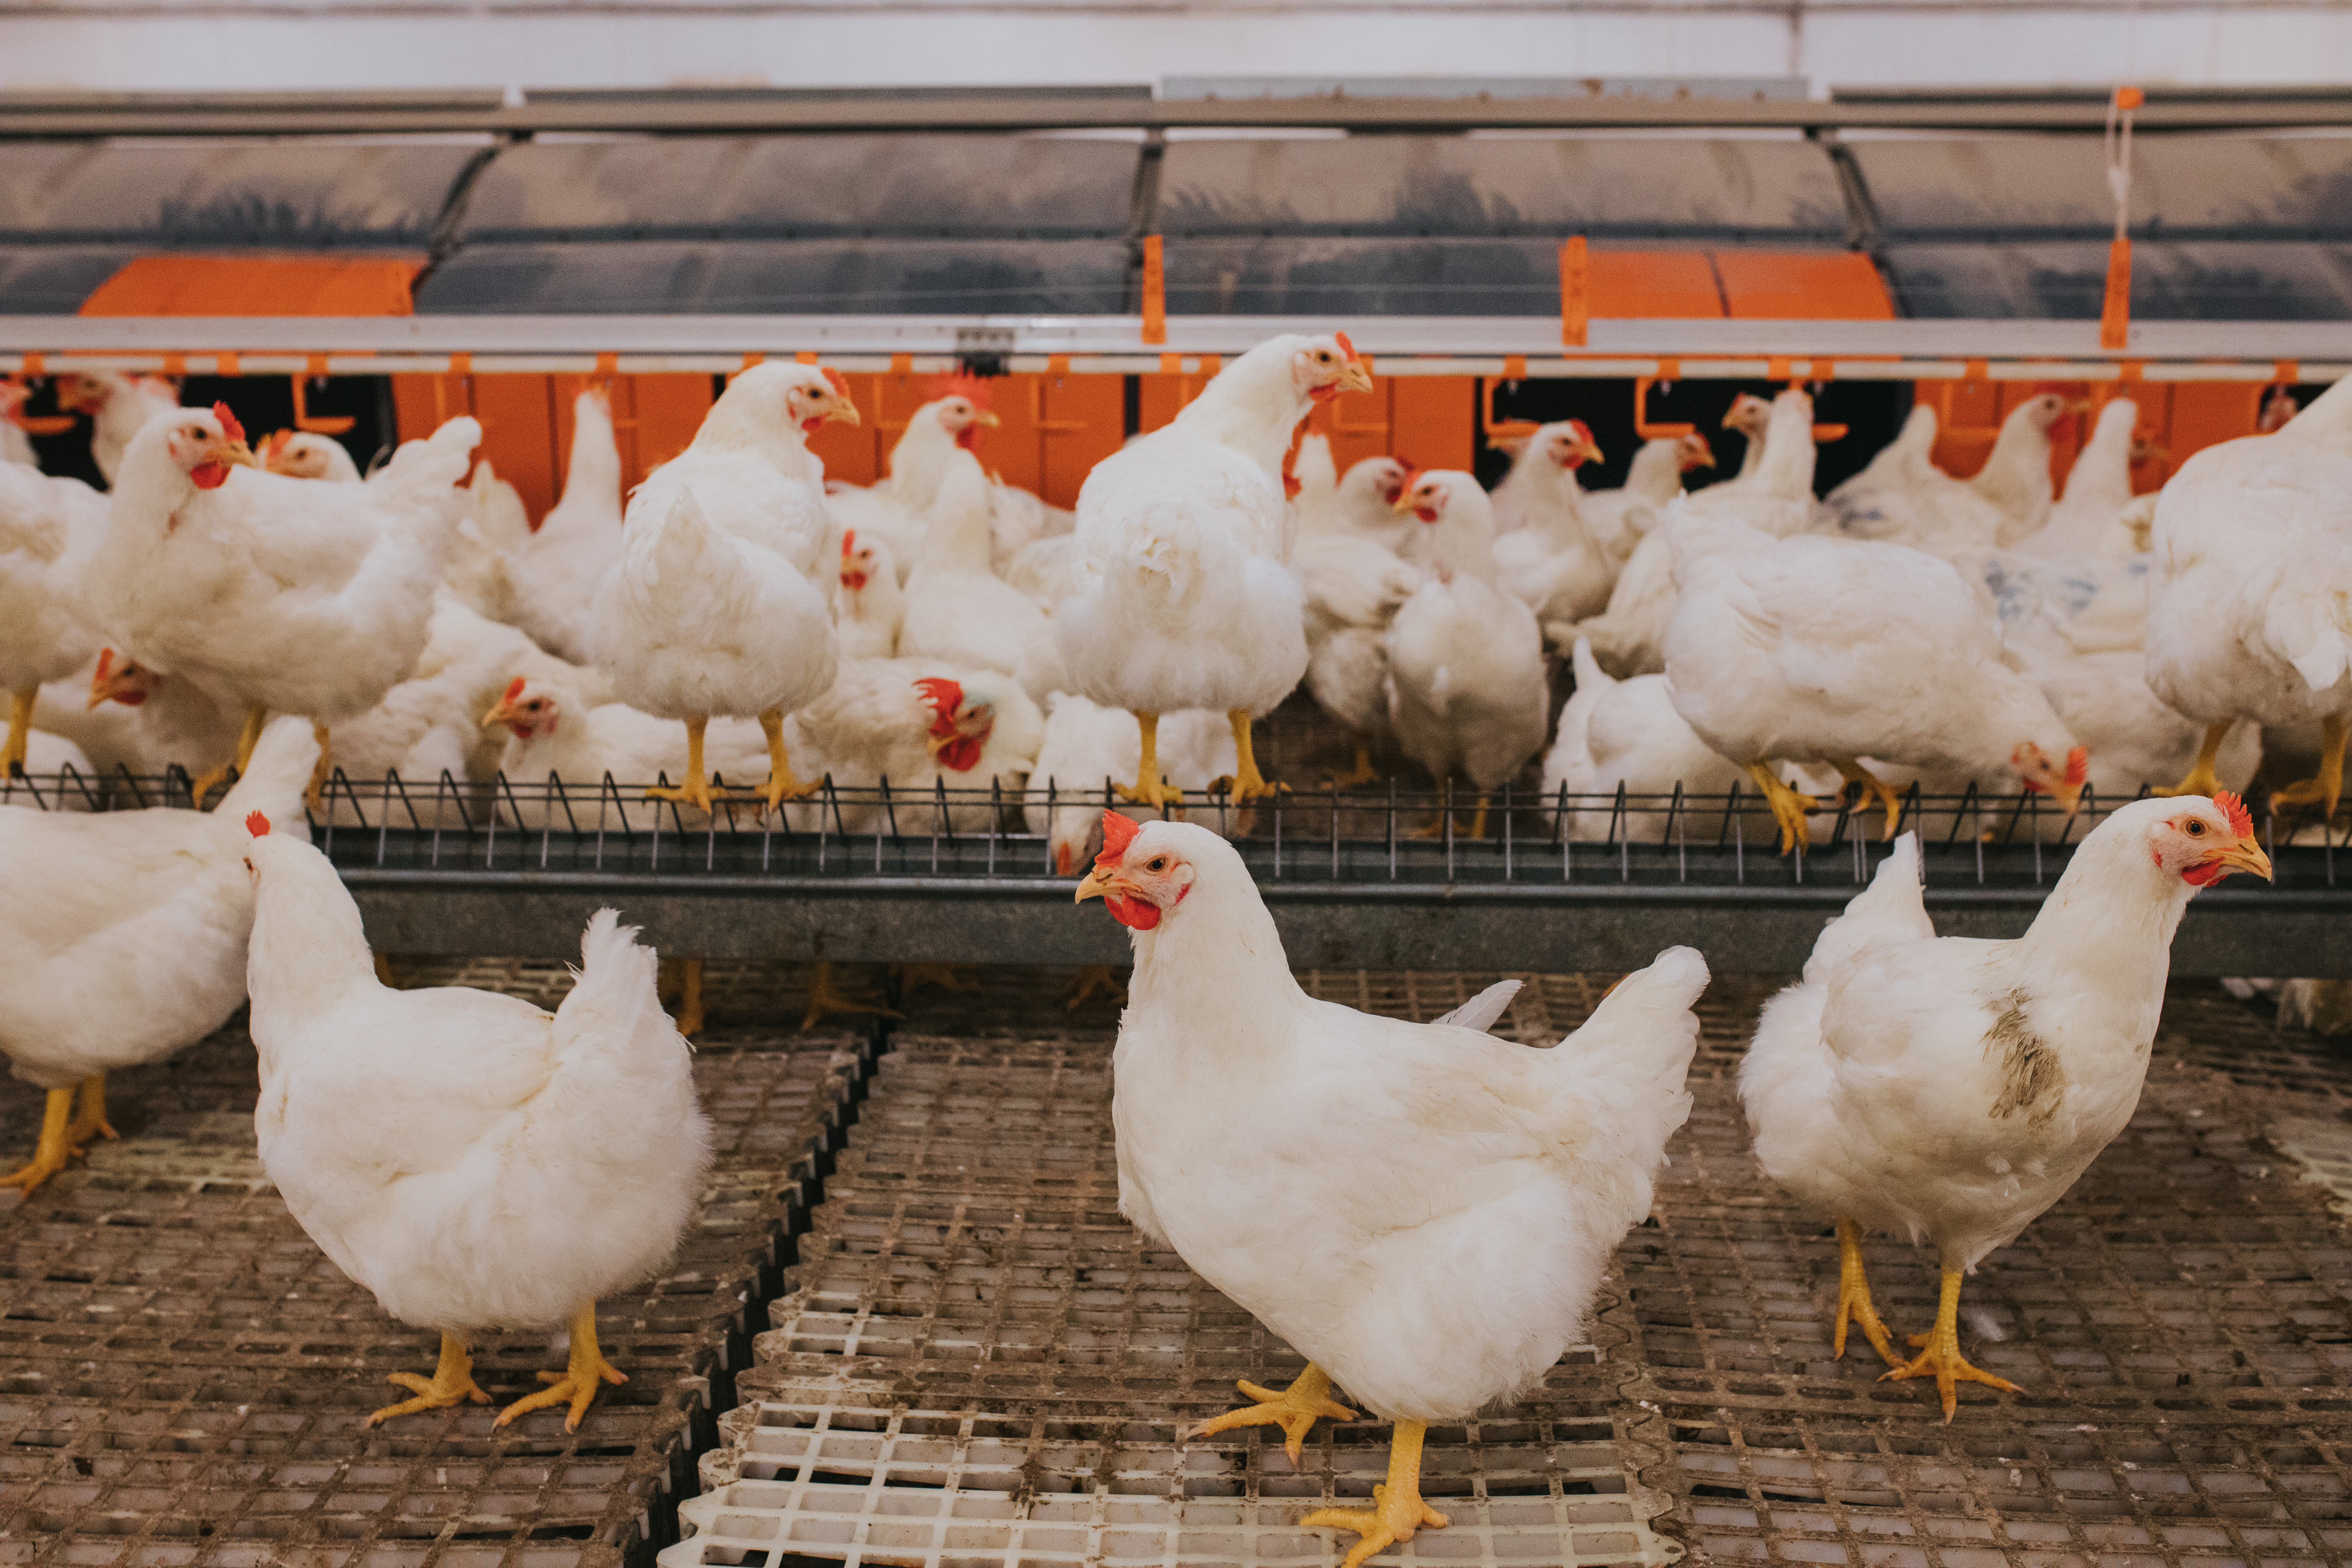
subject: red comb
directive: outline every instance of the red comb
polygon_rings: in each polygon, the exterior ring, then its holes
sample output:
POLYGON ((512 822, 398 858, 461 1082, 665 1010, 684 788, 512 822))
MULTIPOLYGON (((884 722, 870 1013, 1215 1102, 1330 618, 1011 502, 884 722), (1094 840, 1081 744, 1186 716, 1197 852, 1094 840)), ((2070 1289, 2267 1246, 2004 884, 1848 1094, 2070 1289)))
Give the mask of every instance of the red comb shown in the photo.
POLYGON ((961 395, 980 408, 990 408, 992 395, 986 381, 966 372, 935 376, 930 384, 928 401, 939 401, 951 396, 961 395))
POLYGON ((1360 356, 1348 334, 1344 331, 1335 332, 1335 340, 1348 360, 1351 363, 1360 363, 1360 356))
POLYGON ((526 678, 519 676, 512 679, 505 693, 505 700, 511 702, 524 690, 527 683, 526 678))
POLYGON ((268 835, 272 828, 269 820, 262 812, 257 810, 249 813, 244 823, 249 834, 256 838, 268 835))
POLYGON ((1095 864, 1098 867, 1114 866, 1121 860, 1130 842, 1140 829, 1139 823, 1118 813, 1107 809, 1103 813, 1102 824, 1105 848, 1096 858, 1095 864))
POLYGON ((834 367, 826 366, 822 368, 822 374, 836 394, 845 399, 850 399, 851 395, 849 385, 845 375, 834 367))
POLYGON ((1596 440, 1588 426, 1580 419, 1571 419, 1567 423, 1580 439, 1589 444, 1596 444, 1596 440))
POLYGON ((232 442, 246 440, 246 431, 226 403, 216 401, 213 406, 213 412, 222 426, 226 437, 232 442))
POLYGON ((2239 795, 2230 791, 2220 791, 2211 797, 2226 815, 2234 832, 2241 840, 2250 840, 2255 836, 2250 812, 2239 795))
POLYGON ((845 560, 854 552, 856 534, 855 529, 848 529, 845 531, 842 547, 842 554, 845 560))
POLYGON ((964 700, 963 689, 958 682, 945 678, 926 678, 913 682, 916 689, 923 694, 923 700, 934 709, 938 716, 929 731, 935 736, 951 732, 953 726, 953 713, 964 700))
POLYGON ((102 647, 95 671, 94 683, 105 681, 109 676, 114 656, 114 649, 102 647))
POLYGON ((2081 786, 2087 781, 2087 748, 2077 744, 2068 752, 2065 782, 2070 786, 2081 786))

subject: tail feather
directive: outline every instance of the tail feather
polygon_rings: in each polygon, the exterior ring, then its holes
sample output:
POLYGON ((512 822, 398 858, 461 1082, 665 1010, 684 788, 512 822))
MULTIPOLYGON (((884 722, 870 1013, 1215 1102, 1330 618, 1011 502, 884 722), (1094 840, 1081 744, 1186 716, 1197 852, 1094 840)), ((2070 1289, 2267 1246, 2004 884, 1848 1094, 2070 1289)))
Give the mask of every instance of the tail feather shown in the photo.
POLYGON ((1498 1019, 1525 984, 1514 978, 1497 982, 1461 1005, 1432 1021, 1438 1025, 1448 1025, 1485 1032, 1498 1019))
POLYGON ((1587 1081, 1612 1082, 1627 1091, 1621 1103, 1626 1114, 1613 1125, 1624 1158, 1643 1168, 1654 1171, 1664 1158, 1664 1143, 1687 1118, 1693 1102, 1684 1082, 1700 1035, 1700 1024, 1692 1008, 1710 980, 1707 966, 1696 950, 1678 946, 1661 952, 1649 967, 1625 977, 1602 1001, 1584 1025, 1556 1047, 1563 1066, 1587 1081))
POLYGON ((2313 691, 2325 691, 2336 684, 2352 666, 2352 576, 2324 563, 2305 563, 2273 584, 2263 608, 2262 637, 2273 653, 2297 671, 2313 691))
POLYGON ((1571 662, 1575 689, 1579 691, 1597 690, 1617 683, 1601 667, 1593 654, 1590 636, 1580 633, 1575 639, 1571 654, 1571 662))
POLYGON ((1865 889, 1850 900, 1843 912, 1826 925, 1805 966, 1802 978, 1808 984, 1825 984, 1838 969, 1866 949, 1887 942, 1933 937, 1936 932, 1924 907, 1922 862, 1918 836, 1913 832, 1903 834, 1865 889))

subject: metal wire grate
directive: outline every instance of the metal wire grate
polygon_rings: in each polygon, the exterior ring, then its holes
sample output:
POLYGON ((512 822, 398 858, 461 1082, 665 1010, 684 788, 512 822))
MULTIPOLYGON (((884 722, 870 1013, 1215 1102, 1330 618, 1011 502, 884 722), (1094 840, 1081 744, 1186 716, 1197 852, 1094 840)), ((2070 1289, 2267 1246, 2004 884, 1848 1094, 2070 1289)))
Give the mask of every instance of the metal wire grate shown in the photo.
MULTIPOLYGON (((284 1209, 253 1151, 253 1047, 235 1026, 167 1063, 110 1077, 110 1108, 123 1135, 26 1200, 0 1197, 0 1550, 12 1561, 107 1564, 257 1564, 290 1560, 385 1568, 564 1568, 632 1559, 670 1537, 676 1493, 690 1489, 690 1447, 749 1356, 747 1299, 773 1295, 788 1227, 796 1224, 848 1108, 866 1053, 849 1037, 730 1030, 698 1053, 698 1088, 719 1136, 719 1159, 701 1215, 667 1274, 600 1304, 599 1334, 631 1382, 605 1392, 578 1434, 565 1435, 560 1411, 538 1413, 493 1436, 494 1405, 429 1413, 369 1431, 363 1415, 394 1397, 384 1374, 429 1367, 433 1336, 391 1321, 320 1254, 284 1209)), ((533 1387, 551 1346, 509 1335, 479 1350, 475 1374, 500 1404, 533 1387)), ((38 1097, 8 1096, 0 1137, 13 1153, 31 1146, 38 1097)))

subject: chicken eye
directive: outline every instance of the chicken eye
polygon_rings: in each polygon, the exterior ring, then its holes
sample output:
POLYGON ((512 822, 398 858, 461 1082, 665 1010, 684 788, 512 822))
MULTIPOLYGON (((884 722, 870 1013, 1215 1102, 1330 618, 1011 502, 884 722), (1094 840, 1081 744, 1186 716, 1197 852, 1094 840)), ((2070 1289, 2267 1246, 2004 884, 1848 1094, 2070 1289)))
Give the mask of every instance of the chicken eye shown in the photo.
POLYGON ((1166 868, 1167 863, 1166 857, 1156 857, 1147 864, 1145 868, 1149 871, 1156 873, 1162 871, 1166 868))
POLYGON ((2191 836, 2202 836, 2206 830, 2206 825, 2201 821, 2193 819, 2187 824, 2186 831, 2191 836))

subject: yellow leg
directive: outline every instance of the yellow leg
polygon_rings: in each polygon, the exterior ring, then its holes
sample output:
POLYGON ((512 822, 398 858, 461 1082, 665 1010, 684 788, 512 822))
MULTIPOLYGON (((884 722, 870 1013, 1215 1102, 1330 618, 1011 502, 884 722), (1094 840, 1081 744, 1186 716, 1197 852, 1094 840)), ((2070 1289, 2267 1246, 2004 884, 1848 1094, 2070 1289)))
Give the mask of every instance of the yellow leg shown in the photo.
POLYGON ((1861 1250, 1862 1230, 1854 1220, 1840 1215, 1835 1223, 1840 1252, 1839 1297, 1833 1329, 1833 1359, 1843 1358, 1850 1317, 1860 1325, 1869 1342, 1891 1367, 1904 1364, 1895 1351, 1889 1331, 1874 1310, 1861 1250))
POLYGON ((674 1016, 675 1025, 680 1035, 692 1038, 702 1031, 705 1023, 702 996, 703 963, 699 957, 678 960, 679 1005, 674 1016))
POLYGON ((592 1300, 582 1307, 572 1321, 567 1370, 562 1373, 541 1372, 536 1375, 551 1386, 517 1401, 500 1413, 493 1426, 503 1426, 530 1412, 569 1401, 571 1407, 565 1424, 567 1432, 576 1430, 603 1383, 624 1384, 628 1379, 602 1357, 595 1332, 595 1303, 592 1300))
POLYGON ((1156 755, 1156 734, 1159 714, 1137 711, 1133 715, 1138 722, 1140 740, 1140 752, 1136 783, 1130 786, 1114 785, 1115 793, 1120 799, 1159 808, 1181 805, 1181 792, 1167 783, 1161 776, 1156 755))
POLYGON ((1333 787, 1344 789, 1378 782, 1381 776, 1373 763, 1370 743, 1365 737, 1360 735, 1355 738, 1355 760, 1353 767, 1346 775, 1334 777, 1330 782, 1333 787))
POLYGON ((1219 781, 1230 793, 1233 802, 1237 805, 1255 799, 1272 797, 1287 791, 1287 786, 1268 782, 1260 773, 1254 759, 1251 716, 1247 708, 1237 708, 1228 711, 1228 720, 1233 731, 1237 757, 1237 770, 1229 779, 1219 781))
POLYGON ((1819 805, 1811 797, 1800 794, 1780 780, 1767 763, 1759 762, 1747 766, 1749 776, 1765 796, 1781 833, 1780 854, 1788 854, 1810 837, 1806 814, 1819 805))
POLYGON ((2168 797, 2184 795, 2211 795, 2220 786, 2215 768, 2220 750, 2235 723, 2235 720, 2225 720, 2209 726, 2198 756, 2188 774, 2175 786, 2152 788, 2152 795, 2168 797))
POLYGON ((386 988, 394 988, 394 982, 388 956, 381 952, 374 952, 371 954, 376 978, 379 984, 386 988))
MULTIPOLYGON (((241 775, 248 763, 268 716, 267 710, 257 706, 249 709, 239 736, 233 765, 241 775)), ((203 809, 205 797, 211 790, 227 780, 232 763, 224 763, 207 770, 192 783, 192 804, 198 809, 203 809)))
POLYGON ((476 1384, 471 1375, 471 1359, 464 1342, 455 1335, 444 1331, 436 1372, 429 1380, 414 1373, 392 1373, 386 1381, 410 1390, 417 1396, 374 1411, 362 1425, 372 1426, 396 1416, 470 1402, 476 1404, 489 1404, 489 1395, 476 1384))
POLYGON ((96 1136, 114 1141, 120 1136, 106 1119, 103 1074, 94 1074, 85 1079, 79 1087, 79 1100, 66 1134, 67 1143, 77 1151, 96 1136))
POLYGON ((5 750, 0 750, 0 779, 22 772, 27 754, 30 721, 37 696, 37 686, 13 690, 11 694, 11 712, 5 750))
POLYGON ((2330 717, 2322 721, 2322 745, 2318 773, 2313 778, 2294 784, 2274 793, 2273 804, 2291 805, 2321 803, 2324 816, 2332 817, 2341 796, 2347 721, 2342 717, 2330 717))
POLYGON ((1892 841, 1897 835, 1903 809, 1903 795, 1892 786, 1878 779, 1853 759, 1832 759, 1832 764, 1849 783, 1861 785, 1869 797, 1876 799, 1885 810, 1886 821, 1885 839, 1892 841))
POLYGON ((1948 1424, 1956 1413, 1958 1381, 1978 1382, 2006 1392, 2021 1392, 2016 1384, 1974 1367, 1959 1353, 1957 1332, 1957 1310, 1963 1276, 1958 1269, 1944 1270, 1938 1309, 1933 1330, 1927 1335, 1913 1335, 1909 1342, 1915 1347, 1925 1346, 1918 1357, 1885 1373, 1881 1381, 1895 1381, 1931 1376, 1935 1379, 1948 1424))
POLYGON ((1360 1568, 1369 1558, 1392 1545, 1410 1541, 1420 1528, 1441 1529, 1448 1527, 1448 1518, 1425 1505, 1419 1492, 1418 1480, 1425 1426, 1420 1421, 1400 1421, 1395 1424, 1386 1485, 1375 1487, 1372 1510, 1319 1509, 1299 1521, 1301 1529, 1335 1529, 1357 1531, 1361 1537, 1344 1561, 1343 1568, 1360 1568))
POLYGON ((841 1014, 856 1014, 894 1018, 900 1018, 902 1014, 879 1004, 864 1004, 845 997, 833 985, 833 966, 827 959, 816 962, 809 984, 809 1006, 800 1026, 803 1031, 812 1027, 824 1016, 841 1014))
POLYGON ((1311 1363, 1286 1390, 1275 1391, 1244 1380, 1237 1383, 1237 1389, 1254 1402, 1196 1425, 1185 1435, 1189 1437, 1203 1436, 1232 1429, 1258 1425, 1277 1425, 1285 1434, 1285 1449, 1294 1465, 1298 1461, 1306 1439, 1316 1419, 1354 1420, 1357 1414, 1329 1398, 1330 1379, 1323 1370, 1311 1363))
POLYGON ((1489 809, 1489 797, 1482 793, 1478 798, 1470 837, 1474 839, 1482 839, 1486 837, 1489 809))
POLYGON ((1128 1000, 1126 989, 1118 984, 1114 971, 1108 965, 1090 965, 1080 968, 1077 980, 1066 1000, 1066 1010, 1074 1012, 1095 995, 1105 995, 1122 1007, 1128 1000))
POLYGON ((772 772, 762 793, 767 810, 773 812, 783 800, 803 798, 820 789, 822 782, 802 783, 792 772, 782 734, 782 710, 772 708, 758 716, 771 752, 772 772))
POLYGON ((319 748, 319 755, 305 793, 306 805, 315 811, 321 807, 324 787, 331 773, 330 727, 325 723, 314 721, 314 737, 319 748))
POLYGON ((33 1160, 16 1171, 0 1178, 0 1186, 20 1185, 27 1196, 49 1177, 65 1169, 73 1150, 68 1135, 73 1090, 70 1087, 48 1089, 42 1128, 33 1160))
POLYGON ((904 997, 911 994, 918 987, 928 984, 950 993, 977 993, 982 989, 979 982, 961 976, 952 966, 942 963, 917 963, 894 965, 893 972, 900 983, 900 994, 904 997))
POLYGON ((676 786, 656 785, 646 788, 646 798, 684 803, 708 814, 712 804, 709 776, 704 765, 704 741, 708 720, 706 716, 687 719, 688 751, 687 768, 683 782, 676 786))

